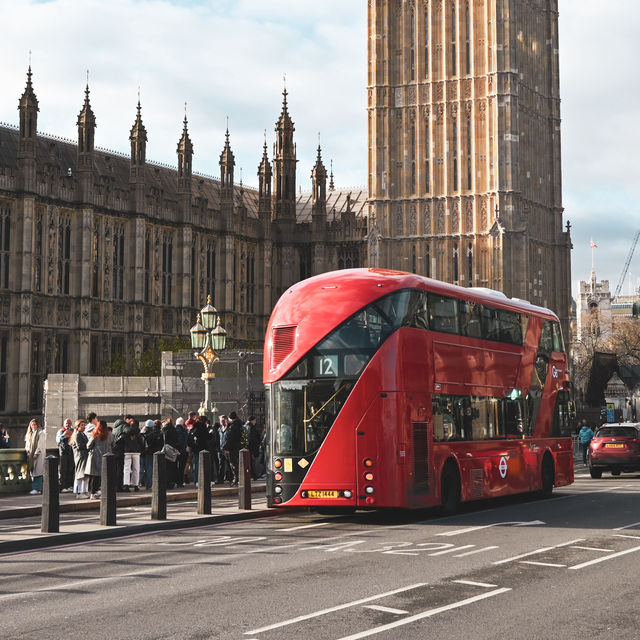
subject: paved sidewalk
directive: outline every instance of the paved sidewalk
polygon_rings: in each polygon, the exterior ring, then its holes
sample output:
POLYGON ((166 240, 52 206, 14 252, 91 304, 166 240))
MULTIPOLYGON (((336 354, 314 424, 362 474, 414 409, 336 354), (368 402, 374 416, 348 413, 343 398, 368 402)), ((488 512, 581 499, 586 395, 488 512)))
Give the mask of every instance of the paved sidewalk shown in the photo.
POLYGON ((197 515, 197 491, 193 486, 167 491, 167 520, 151 520, 151 492, 117 493, 117 525, 108 527, 100 525, 100 500, 76 499, 73 494, 60 494, 60 533, 41 533, 41 504, 42 496, 16 495, 0 497, 0 554, 30 550, 54 546, 144 533, 162 530, 182 528, 277 515, 277 511, 266 508, 265 481, 252 483, 252 510, 239 510, 238 505, 238 488, 223 486, 212 488, 212 515, 197 515))

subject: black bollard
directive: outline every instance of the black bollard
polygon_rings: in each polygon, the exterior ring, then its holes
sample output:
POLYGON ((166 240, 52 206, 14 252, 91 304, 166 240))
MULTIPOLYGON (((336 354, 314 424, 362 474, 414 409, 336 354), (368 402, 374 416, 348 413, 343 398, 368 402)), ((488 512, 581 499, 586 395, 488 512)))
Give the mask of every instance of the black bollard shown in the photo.
POLYGON ((197 513, 201 515, 211 515, 211 453, 207 450, 201 450, 199 454, 198 492, 198 498, 197 513))
POLYGON ((238 507, 242 510, 251 510, 251 468, 250 451, 247 449, 242 449, 239 453, 239 469, 238 473, 239 477, 238 500, 238 507))
POLYGON ((100 517, 100 524, 103 526, 116 526, 117 514, 117 507, 116 494, 118 486, 117 469, 117 456, 112 453, 107 453, 102 457, 101 478, 100 517))
POLYGON ((153 465, 152 488, 151 519, 167 520, 167 497, 166 490, 167 486, 166 475, 166 460, 163 451, 154 452, 153 465))
POLYGON ((41 526, 41 532, 46 533, 58 533, 60 529, 59 524, 59 492, 58 469, 58 458, 54 456, 48 456, 45 458, 42 501, 41 526))

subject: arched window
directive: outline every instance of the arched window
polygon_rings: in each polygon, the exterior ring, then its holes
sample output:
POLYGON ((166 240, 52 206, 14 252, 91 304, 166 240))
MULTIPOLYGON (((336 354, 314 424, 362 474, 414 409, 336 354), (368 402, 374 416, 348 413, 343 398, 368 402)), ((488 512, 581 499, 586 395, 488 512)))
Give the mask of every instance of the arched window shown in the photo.
POLYGON ((415 244, 412 248, 412 273, 416 273, 417 271, 417 260, 416 249, 415 244))
POLYGON ((429 76, 429 30, 429 19, 428 10, 425 10, 424 15, 424 76, 427 77, 429 76))
POLYGON ((452 152, 451 150, 452 157, 453 179, 452 178, 453 190, 457 190, 458 188, 458 135, 457 118, 454 116, 452 119, 452 152))
POLYGON ((467 176, 467 187, 470 191, 472 188, 472 137, 471 118, 469 115, 467 118, 466 144, 467 176))
POLYGON ((470 16, 469 5, 467 2, 465 10, 465 71, 468 76, 471 72, 471 64, 470 41, 470 16))

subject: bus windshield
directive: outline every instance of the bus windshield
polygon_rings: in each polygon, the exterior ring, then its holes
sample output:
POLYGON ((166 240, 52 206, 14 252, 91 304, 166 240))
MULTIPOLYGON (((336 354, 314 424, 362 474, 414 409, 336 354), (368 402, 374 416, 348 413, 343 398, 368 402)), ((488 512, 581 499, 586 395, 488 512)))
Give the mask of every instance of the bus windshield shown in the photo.
POLYGON ((272 403, 274 414, 271 418, 274 435, 274 455, 308 455, 317 451, 354 386, 356 381, 374 354, 388 337, 403 324, 411 308, 412 291, 403 290, 378 299, 349 318, 326 337, 289 371, 282 380, 272 385, 272 403))

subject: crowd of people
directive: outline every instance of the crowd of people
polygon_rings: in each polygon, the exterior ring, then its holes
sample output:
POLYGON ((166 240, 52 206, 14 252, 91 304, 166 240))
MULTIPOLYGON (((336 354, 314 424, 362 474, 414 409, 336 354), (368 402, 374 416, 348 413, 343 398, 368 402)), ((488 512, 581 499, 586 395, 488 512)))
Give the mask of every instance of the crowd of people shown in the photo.
MULTIPOLYGON (((166 464, 166 481, 168 489, 198 482, 199 453, 203 450, 211 452, 212 470, 212 483, 238 485, 239 455, 241 448, 250 449, 251 475, 255 481, 264 475, 264 437, 254 415, 244 423, 235 412, 220 416, 220 421, 210 425, 208 418, 191 411, 186 420, 179 416, 174 422, 170 417, 164 420, 148 418, 142 424, 132 415, 116 419, 111 427, 94 413, 89 413, 85 419, 67 419, 55 435, 59 453, 59 486, 62 493, 75 493, 77 498, 98 499, 101 494, 101 480, 102 458, 107 453, 115 453, 118 491, 133 492, 152 487, 154 454, 163 451, 166 464)), ((25 438, 28 467, 32 482, 31 495, 42 494, 46 441, 45 432, 38 420, 34 419, 29 424, 25 438)))

